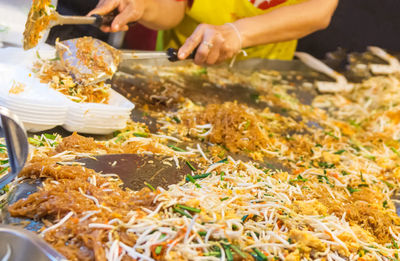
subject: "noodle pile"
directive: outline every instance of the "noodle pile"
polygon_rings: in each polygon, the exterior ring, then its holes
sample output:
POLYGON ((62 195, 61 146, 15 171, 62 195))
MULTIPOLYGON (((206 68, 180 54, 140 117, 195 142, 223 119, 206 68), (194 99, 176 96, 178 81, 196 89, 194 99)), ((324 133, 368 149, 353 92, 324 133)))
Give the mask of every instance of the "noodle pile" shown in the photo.
POLYGON ((391 198, 400 181, 400 143, 399 139, 400 107, 395 98, 399 95, 400 85, 397 76, 373 77, 356 86, 352 93, 316 96, 311 106, 302 104, 288 92, 290 86, 283 82, 272 83, 267 76, 253 75, 253 83, 257 89, 264 83, 269 89, 258 98, 286 110, 283 114, 274 113, 268 108, 256 109, 234 102, 199 106, 186 99, 176 111, 166 113, 154 112, 162 132, 152 135, 143 124, 132 123, 108 141, 99 141, 74 134, 69 137, 36 137, 31 141, 36 147, 20 178, 44 179, 43 186, 39 191, 9 207, 12 216, 32 218, 43 222, 46 226, 39 232, 44 239, 70 260, 338 260, 397 260, 400 253, 400 221, 391 198), (121 182, 115 175, 95 172, 73 162, 75 158, 101 154, 125 152, 143 154, 158 154, 171 156, 171 163, 179 167, 178 157, 189 160, 197 165, 182 182, 163 188, 147 188, 137 192, 121 188, 121 182), (262 163, 270 157, 283 163, 288 171, 278 170, 262 163), (231 158, 230 153, 247 154, 255 160, 246 162, 231 158))

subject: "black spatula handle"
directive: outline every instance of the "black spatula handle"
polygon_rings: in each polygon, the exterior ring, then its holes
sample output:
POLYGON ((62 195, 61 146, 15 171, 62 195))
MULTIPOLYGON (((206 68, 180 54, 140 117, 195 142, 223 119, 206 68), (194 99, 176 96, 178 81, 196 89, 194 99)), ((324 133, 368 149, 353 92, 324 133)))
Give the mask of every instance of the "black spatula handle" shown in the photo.
MULTIPOLYGON (((108 14, 103 16, 96 14, 95 14, 91 16, 96 18, 94 25, 94 26, 98 27, 105 26, 111 26, 112 23, 115 18, 119 13, 117 9, 114 10, 108 14)), ((130 26, 136 24, 136 22, 131 22, 126 25, 130 26)))
MULTIPOLYGON (((168 60, 172 62, 175 62, 181 60, 178 57, 178 49, 172 48, 168 48, 170 49, 167 49, 168 60)), ((186 58, 187 59, 194 59, 198 49, 198 47, 186 58)))

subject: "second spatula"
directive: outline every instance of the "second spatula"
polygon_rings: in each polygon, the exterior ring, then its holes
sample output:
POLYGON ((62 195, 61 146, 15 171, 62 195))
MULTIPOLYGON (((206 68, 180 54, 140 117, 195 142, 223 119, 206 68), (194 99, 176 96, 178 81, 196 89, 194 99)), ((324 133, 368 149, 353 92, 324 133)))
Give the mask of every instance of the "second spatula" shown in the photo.
MULTIPOLYGON (((167 59, 172 62, 179 60, 177 56, 178 50, 171 48, 166 51, 155 52, 127 51, 121 51, 116 49, 100 40, 89 37, 83 37, 59 42, 56 45, 57 53, 63 65, 76 82, 83 85, 89 85, 112 78, 122 60, 139 59, 158 59, 162 58, 167 59)), ((195 51, 186 59, 191 59, 195 57, 196 49, 195 51)))

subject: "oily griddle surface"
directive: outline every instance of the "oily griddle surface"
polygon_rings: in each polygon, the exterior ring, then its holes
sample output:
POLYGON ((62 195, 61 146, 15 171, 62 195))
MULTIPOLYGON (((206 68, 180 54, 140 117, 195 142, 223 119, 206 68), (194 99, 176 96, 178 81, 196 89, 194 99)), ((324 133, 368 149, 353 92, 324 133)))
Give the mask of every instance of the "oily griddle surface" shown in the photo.
POLYGON ((149 155, 127 154, 111 154, 107 155, 100 155, 93 158, 84 158, 77 160, 77 162, 84 163, 86 168, 92 169, 103 174, 117 174, 123 182, 123 186, 135 190, 141 190, 145 185, 145 183, 151 184, 154 188, 161 187, 165 189, 170 185, 180 182, 186 175, 191 173, 191 170, 184 160, 178 158, 179 166, 177 166, 174 160, 170 157, 149 155))

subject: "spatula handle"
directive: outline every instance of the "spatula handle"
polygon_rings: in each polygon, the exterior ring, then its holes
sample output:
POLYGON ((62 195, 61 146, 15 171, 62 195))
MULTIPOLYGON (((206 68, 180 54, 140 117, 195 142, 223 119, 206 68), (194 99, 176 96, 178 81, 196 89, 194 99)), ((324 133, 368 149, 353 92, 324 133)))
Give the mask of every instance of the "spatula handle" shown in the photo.
MULTIPOLYGON (((93 25, 97 27, 106 26, 111 26, 112 23, 115 18, 119 13, 117 9, 115 9, 115 10, 106 15, 102 16, 97 14, 92 15, 92 17, 95 17, 96 19, 95 23, 93 25)), ((136 22, 132 22, 127 24, 129 26, 136 24, 136 22)))
MULTIPOLYGON (((175 62, 181 60, 178 57, 178 49, 172 48, 168 48, 170 49, 167 49, 168 60, 172 62, 175 62)), ((198 47, 186 58, 187 59, 194 59, 198 49, 198 47)))

